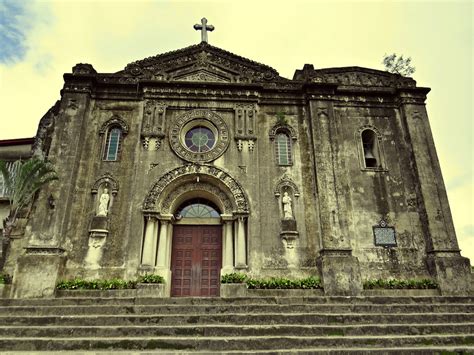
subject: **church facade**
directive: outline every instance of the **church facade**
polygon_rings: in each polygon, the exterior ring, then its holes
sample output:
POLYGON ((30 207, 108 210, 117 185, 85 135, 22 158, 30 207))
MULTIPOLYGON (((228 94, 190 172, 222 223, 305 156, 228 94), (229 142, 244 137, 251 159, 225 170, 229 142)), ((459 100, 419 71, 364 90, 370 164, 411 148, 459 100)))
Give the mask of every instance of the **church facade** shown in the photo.
POLYGON ((460 255, 447 198, 425 108, 429 88, 418 87, 413 79, 381 71, 357 67, 317 69, 307 64, 290 79, 282 78, 275 69, 203 43, 134 62, 115 74, 99 73, 89 64, 77 64, 70 73, 65 73, 61 98, 40 121, 33 154, 45 156, 55 165, 60 180, 46 186, 35 201, 23 238, 14 239, 5 268, 14 275, 14 297, 37 297, 51 295, 58 279, 115 277, 129 279, 149 272, 165 277, 167 296, 219 296, 220 275, 240 271, 256 277, 292 277, 320 276, 327 295, 360 295, 363 280, 395 278, 435 278, 443 294, 467 293, 470 274, 469 260, 460 255))

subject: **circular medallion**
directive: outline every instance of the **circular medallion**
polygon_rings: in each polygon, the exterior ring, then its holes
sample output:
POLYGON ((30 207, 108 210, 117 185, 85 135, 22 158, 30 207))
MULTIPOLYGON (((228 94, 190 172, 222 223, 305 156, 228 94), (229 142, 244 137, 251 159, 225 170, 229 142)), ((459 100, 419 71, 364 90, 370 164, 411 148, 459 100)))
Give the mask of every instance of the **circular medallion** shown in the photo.
POLYGON ((170 145, 176 154, 185 160, 193 162, 208 162, 216 159, 223 154, 229 144, 229 133, 227 125, 221 117, 215 113, 208 110, 197 109, 189 111, 176 118, 170 129, 170 145))

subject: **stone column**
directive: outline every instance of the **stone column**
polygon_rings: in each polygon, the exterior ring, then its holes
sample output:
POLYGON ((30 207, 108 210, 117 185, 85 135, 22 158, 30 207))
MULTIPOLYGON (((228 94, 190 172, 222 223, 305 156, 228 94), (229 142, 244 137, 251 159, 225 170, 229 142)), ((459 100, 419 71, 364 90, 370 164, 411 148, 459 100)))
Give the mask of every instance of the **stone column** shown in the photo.
POLYGON ((235 222, 236 229, 235 244, 235 268, 247 268, 246 259, 246 242, 245 219, 246 217, 242 216, 238 216, 235 222))
POLYGON ((159 239, 158 250, 157 267, 163 269, 167 267, 166 262, 167 256, 168 234, 168 225, 169 221, 165 220, 160 220, 160 228, 159 239))
POLYGON ((146 222, 145 233, 142 256, 142 266, 154 267, 156 258, 157 229, 157 221, 155 216, 147 216, 146 222))
POLYGON ((425 236, 428 268, 431 274, 436 277, 443 295, 462 295, 474 291, 474 285, 470 285, 471 275, 469 259, 461 257, 445 188, 424 102, 429 89, 425 88, 404 89, 400 94, 400 113, 406 129, 406 138, 411 143, 412 151, 412 169, 415 173, 415 178, 417 182, 417 193, 420 203, 422 224, 425 236))
POLYGON ((164 293, 166 297, 170 295, 171 287, 170 253, 172 245, 172 236, 170 232, 172 226, 171 222, 173 217, 172 215, 160 215, 159 219, 160 223, 159 239, 158 244, 158 254, 156 268, 156 273, 160 275, 164 278, 165 282, 165 289, 164 293))
POLYGON ((233 237, 233 216, 225 215, 220 215, 223 222, 223 237, 222 250, 222 264, 221 275, 233 272, 234 268, 234 264, 233 260, 234 258, 233 237))
MULTIPOLYGON (((318 193, 317 198, 321 228, 321 251, 317 261, 323 281, 325 293, 329 295, 357 295, 361 293, 362 286, 359 263, 357 258, 353 256, 347 227, 342 222, 346 216, 346 210, 342 194, 344 190, 341 186, 341 181, 337 180, 339 175, 336 169, 336 158, 334 146, 338 143, 334 141, 336 136, 334 124, 334 112, 332 102, 328 100, 309 100, 309 107, 313 152, 315 161, 315 175, 318 193)), ((319 97, 321 93, 317 95, 308 95, 312 98, 319 97)))

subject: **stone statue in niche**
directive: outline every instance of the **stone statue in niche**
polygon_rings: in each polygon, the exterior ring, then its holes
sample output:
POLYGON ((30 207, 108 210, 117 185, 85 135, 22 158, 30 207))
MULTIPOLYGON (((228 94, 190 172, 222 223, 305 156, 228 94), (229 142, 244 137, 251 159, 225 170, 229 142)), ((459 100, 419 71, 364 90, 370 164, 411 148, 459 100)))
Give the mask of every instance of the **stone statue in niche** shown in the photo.
POLYGON ((109 203, 110 199, 110 196, 107 188, 104 188, 103 192, 100 197, 99 202, 98 210, 97 212, 97 216, 107 216, 108 212, 109 203))
POLYGON ((288 193, 289 192, 284 192, 283 199, 282 197, 284 219, 293 219, 292 202, 292 200, 288 193))

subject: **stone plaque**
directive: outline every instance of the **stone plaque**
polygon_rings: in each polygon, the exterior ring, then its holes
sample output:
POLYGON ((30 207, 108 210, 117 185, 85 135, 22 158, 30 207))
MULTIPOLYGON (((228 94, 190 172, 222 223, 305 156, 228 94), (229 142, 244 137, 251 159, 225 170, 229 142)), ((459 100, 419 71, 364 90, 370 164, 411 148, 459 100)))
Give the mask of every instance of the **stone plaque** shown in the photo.
POLYGON ((373 228, 375 245, 378 246, 390 247, 397 246, 396 239, 395 228, 391 227, 384 227, 374 226, 373 228))

